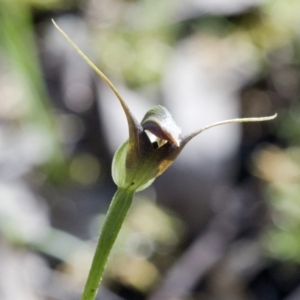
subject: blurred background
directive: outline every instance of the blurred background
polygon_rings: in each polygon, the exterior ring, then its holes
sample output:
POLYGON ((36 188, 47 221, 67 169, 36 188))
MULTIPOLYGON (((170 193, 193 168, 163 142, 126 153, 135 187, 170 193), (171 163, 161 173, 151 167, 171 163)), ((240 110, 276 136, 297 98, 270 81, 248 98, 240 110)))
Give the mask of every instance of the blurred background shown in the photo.
POLYGON ((85 53, 114 83, 139 121, 148 109, 157 104, 166 105, 185 134, 211 123, 229 118, 265 116, 278 113, 277 119, 271 122, 227 125, 209 130, 191 141, 174 164, 145 191, 138 193, 115 246, 97 299, 104 300, 293 300, 300 299, 300 13, 300 0, 184 0, 0 0, 0 300, 79 300, 86 279, 103 219, 116 188, 111 178, 110 169, 113 154, 128 135, 126 119, 116 98, 109 89, 82 60, 54 27, 51 18, 61 26, 85 53))

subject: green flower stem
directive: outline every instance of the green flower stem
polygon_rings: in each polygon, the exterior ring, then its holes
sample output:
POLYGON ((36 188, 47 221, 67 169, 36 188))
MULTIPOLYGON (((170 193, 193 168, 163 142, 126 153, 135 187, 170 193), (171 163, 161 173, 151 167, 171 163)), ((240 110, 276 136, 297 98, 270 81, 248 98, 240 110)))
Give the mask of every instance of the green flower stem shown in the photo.
POLYGON ((81 300, 94 300, 96 296, 103 272, 107 262, 110 252, 120 230, 123 222, 131 205, 134 193, 135 192, 127 189, 118 188, 113 198, 108 211, 100 236, 90 271, 88 277, 81 300))

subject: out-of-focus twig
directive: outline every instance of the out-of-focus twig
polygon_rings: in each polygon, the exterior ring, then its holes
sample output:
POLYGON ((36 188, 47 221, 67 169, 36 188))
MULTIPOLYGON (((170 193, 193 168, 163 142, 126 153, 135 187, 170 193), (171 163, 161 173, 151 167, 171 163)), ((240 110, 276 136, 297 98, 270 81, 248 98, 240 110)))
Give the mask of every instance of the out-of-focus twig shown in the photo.
POLYGON ((170 300, 179 299, 189 293, 197 283, 219 260, 222 257, 225 250, 230 241, 235 237, 238 232, 239 205, 230 205, 227 210, 217 215, 212 221, 208 229, 204 234, 199 236, 189 248, 185 252, 173 267, 168 271, 162 284, 147 300, 170 300))
POLYGON ((289 296, 284 299, 286 300, 299 300, 300 298, 300 286, 298 286, 289 296))

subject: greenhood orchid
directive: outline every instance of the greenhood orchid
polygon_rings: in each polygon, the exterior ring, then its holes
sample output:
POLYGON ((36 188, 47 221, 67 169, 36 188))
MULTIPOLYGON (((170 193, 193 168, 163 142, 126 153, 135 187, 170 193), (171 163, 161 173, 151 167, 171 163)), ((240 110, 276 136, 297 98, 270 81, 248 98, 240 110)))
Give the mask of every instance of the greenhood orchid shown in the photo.
POLYGON ((138 122, 119 93, 110 81, 86 56, 72 41, 53 20, 54 25, 92 69, 102 78, 115 94, 119 101, 123 109, 126 116, 129 130, 129 136, 128 140, 124 142, 116 152, 113 160, 112 169, 112 175, 118 189, 113 199, 106 217, 98 243, 86 285, 82 296, 82 300, 92 300, 96 297, 98 286, 102 276, 109 254, 131 204, 133 194, 146 188, 171 165, 190 140, 205 130, 219 125, 231 123, 250 122, 267 121, 276 118, 276 114, 268 117, 254 118, 241 118, 228 120, 215 123, 200 129, 188 135, 182 135, 181 130, 176 124, 168 110, 164 107, 159 105, 154 107, 147 112, 141 122, 138 122), (155 139, 150 138, 150 134, 154 135, 155 139))

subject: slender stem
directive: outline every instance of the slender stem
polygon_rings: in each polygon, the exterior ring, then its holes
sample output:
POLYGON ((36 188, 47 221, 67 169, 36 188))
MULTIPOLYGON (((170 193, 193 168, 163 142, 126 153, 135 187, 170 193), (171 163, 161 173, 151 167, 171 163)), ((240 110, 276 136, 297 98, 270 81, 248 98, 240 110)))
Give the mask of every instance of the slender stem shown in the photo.
POLYGON ((106 217, 98 243, 91 267, 81 300, 93 300, 95 299, 102 276, 105 267, 112 247, 121 228, 123 222, 131 205, 134 193, 134 192, 126 189, 118 188, 118 189, 113 198, 106 217))

